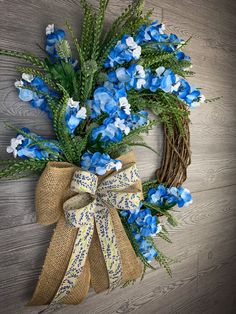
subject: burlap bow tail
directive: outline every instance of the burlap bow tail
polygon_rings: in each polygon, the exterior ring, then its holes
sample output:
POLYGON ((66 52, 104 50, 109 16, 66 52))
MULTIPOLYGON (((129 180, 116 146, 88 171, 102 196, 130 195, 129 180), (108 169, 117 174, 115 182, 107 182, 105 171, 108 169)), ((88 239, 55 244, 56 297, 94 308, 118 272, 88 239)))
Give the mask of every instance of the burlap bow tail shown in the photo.
POLYGON ((79 169, 67 163, 49 163, 39 181, 36 193, 37 218, 39 223, 46 224, 57 223, 37 286, 30 304, 35 305, 54 303, 58 302, 75 304, 80 302, 87 294, 90 284, 97 293, 107 289, 111 289, 123 282, 138 278, 141 273, 141 266, 125 233, 117 211, 122 210, 134 210, 138 205, 142 197, 138 172, 134 160, 134 154, 130 153, 120 158, 124 164, 120 172, 112 172, 107 176, 99 177, 90 172, 79 169))

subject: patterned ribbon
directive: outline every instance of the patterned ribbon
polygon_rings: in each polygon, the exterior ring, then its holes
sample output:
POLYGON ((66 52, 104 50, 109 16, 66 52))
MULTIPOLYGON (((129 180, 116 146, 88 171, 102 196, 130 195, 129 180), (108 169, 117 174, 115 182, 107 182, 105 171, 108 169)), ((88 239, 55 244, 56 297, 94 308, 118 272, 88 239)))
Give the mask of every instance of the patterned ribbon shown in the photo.
POLYGON ((73 228, 79 228, 69 263, 66 272, 52 303, 57 303, 68 294, 75 285, 78 277, 82 273, 91 243, 95 227, 96 226, 100 242, 108 273, 110 290, 118 285, 122 278, 122 267, 120 254, 109 208, 115 208, 119 210, 135 210, 141 201, 142 193, 134 185, 139 179, 139 174, 135 164, 128 164, 118 172, 114 172, 100 181, 96 175, 87 171, 79 170, 75 171, 71 184, 71 190, 78 193, 64 203, 63 207, 67 223, 73 228))

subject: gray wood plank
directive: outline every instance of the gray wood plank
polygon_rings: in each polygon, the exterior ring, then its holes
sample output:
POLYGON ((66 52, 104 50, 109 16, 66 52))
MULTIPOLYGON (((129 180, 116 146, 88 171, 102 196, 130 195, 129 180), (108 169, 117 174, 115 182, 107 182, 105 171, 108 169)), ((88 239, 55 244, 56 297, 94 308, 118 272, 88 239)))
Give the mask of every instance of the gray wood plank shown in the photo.
MULTIPOLYGON (((142 283, 123 290, 117 290, 108 295, 104 294, 96 295, 91 291, 84 303, 78 306, 63 307, 54 312, 69 314, 81 312, 85 314, 104 313, 176 313, 234 313, 236 309, 233 292, 235 287, 235 244, 236 146, 235 142, 236 128, 235 85, 236 45, 234 39, 236 30, 235 19, 236 6, 235 1, 203 0, 163 1, 147 0, 147 9, 154 8, 153 16, 164 21, 169 31, 174 32, 187 39, 192 34, 193 39, 187 50, 192 57, 194 65, 193 69, 197 74, 193 81, 198 86, 202 87, 207 97, 223 96, 222 100, 212 104, 207 104, 192 112, 191 136, 193 160, 188 172, 189 177, 185 185, 194 191, 194 205, 175 214, 182 221, 177 228, 169 230, 174 243, 170 245, 159 241, 160 248, 170 256, 177 256, 178 262, 173 265, 174 278, 170 279, 162 269, 149 273, 142 283)), ((37 313, 38 309, 24 307, 30 297, 38 277, 54 226, 44 228, 35 224, 34 201, 34 189, 38 178, 15 181, 0 181, 0 287, 1 313, 37 313)), ((77 0, 26 0, 0 0, 0 15, 0 47, 29 51, 42 55, 41 51, 36 48, 36 43, 43 44, 43 34, 45 26, 52 22, 63 27, 65 17, 71 24, 78 35, 81 24, 81 11, 77 0)), ((45 114, 31 108, 18 100, 13 84, 18 75, 14 69, 18 63, 15 59, 0 57, 0 158, 7 158, 5 148, 15 131, 4 128, 4 121, 19 126, 28 126, 44 136, 49 136, 53 133, 45 114)), ((160 162, 160 156, 139 148, 136 150, 139 168, 143 178, 153 175, 157 166, 160 162)), ((130 1, 126 0, 118 1, 112 0, 108 8, 107 25, 113 20, 130 1)), ((158 127, 146 138, 149 145, 162 152, 162 129, 158 127)), ((98 0, 91 0, 93 6, 98 7, 98 0)))

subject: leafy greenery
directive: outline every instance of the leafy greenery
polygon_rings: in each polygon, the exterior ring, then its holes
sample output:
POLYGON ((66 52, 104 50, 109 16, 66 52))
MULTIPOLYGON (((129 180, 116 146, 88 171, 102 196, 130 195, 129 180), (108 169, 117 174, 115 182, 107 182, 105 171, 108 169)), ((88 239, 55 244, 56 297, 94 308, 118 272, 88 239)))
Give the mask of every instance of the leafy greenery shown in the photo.
POLYGON ((186 106, 183 102, 181 107, 180 105, 181 101, 177 99, 174 95, 167 93, 161 90, 157 90, 155 93, 147 91, 140 92, 133 90, 131 90, 128 96, 129 101, 132 105, 133 109, 136 110, 148 109, 158 117, 162 123, 166 125, 168 130, 170 134, 173 134, 174 128, 177 125, 180 135, 184 135, 184 123, 189 120, 189 115, 190 113, 186 106))
POLYGON ((2 165, 6 166, 2 169, 0 169, 0 180, 1 178, 14 177, 23 174, 28 174, 29 172, 34 173, 43 170, 48 162, 51 161, 55 161, 55 159, 51 159, 47 158, 48 159, 41 159, 43 160, 35 159, 31 159, 12 161, 1 161, 0 159, 0 168, 2 165))

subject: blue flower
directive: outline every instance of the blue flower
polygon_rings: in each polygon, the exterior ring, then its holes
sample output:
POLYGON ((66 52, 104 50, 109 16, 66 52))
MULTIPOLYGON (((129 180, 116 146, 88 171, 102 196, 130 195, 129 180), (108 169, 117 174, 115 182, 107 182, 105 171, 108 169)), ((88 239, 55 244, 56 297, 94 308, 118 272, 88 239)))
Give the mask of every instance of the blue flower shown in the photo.
POLYGON ((151 188, 148 192, 148 194, 147 201, 154 204, 159 205, 164 205, 165 201, 168 199, 168 195, 166 187, 164 185, 160 184, 155 190, 155 188, 151 188))
POLYGON ((142 237, 139 241, 140 245, 140 251, 147 260, 149 262, 151 262, 158 254, 157 252, 150 242, 149 243, 146 239, 142 239, 142 237))
POLYGON ((56 141, 53 142, 51 141, 46 142, 44 138, 34 133, 32 133, 26 128, 21 128, 23 129, 21 130, 30 135, 30 138, 26 137, 21 134, 17 134, 17 137, 11 139, 11 144, 7 148, 7 152, 9 153, 13 153, 14 157, 19 157, 24 159, 29 158, 35 158, 39 159, 48 158, 52 158, 57 159, 58 155, 61 151, 56 141), (39 142, 42 140, 43 141, 43 148, 37 144, 33 144, 34 141, 31 138, 35 138, 34 139, 39 142), (47 148, 51 150, 47 150, 47 149, 47 148))
POLYGON ((137 64, 133 64, 127 69, 123 67, 116 69, 116 71, 112 71, 108 73, 108 78, 110 82, 119 83, 117 82, 124 83, 125 85, 127 90, 129 90, 133 88, 137 90, 141 90, 142 89, 146 82, 145 78, 146 76, 145 70, 144 70, 143 66, 137 64))
POLYGON ((122 39, 118 41, 115 47, 111 49, 105 62, 104 65, 105 68, 111 68, 117 65, 120 65, 126 62, 129 62, 133 60, 137 60, 140 58, 141 52, 141 47, 134 41, 133 37, 132 37, 128 35, 124 35, 122 39))
POLYGON ((147 43, 152 42, 163 42, 169 37, 163 32, 165 29, 165 28, 164 24, 159 24, 158 21, 154 21, 152 24, 148 25, 142 25, 137 34, 135 37, 135 41, 139 44, 147 43))
POLYGON ((73 134, 75 130, 82 120, 85 120, 87 116, 85 107, 80 107, 79 102, 80 101, 74 101, 71 97, 68 101, 67 106, 65 120, 66 118, 66 124, 68 128, 70 134, 73 134))
POLYGON ((52 114, 50 109, 47 103, 46 98, 43 94, 38 93, 31 90, 27 89, 28 86, 34 88, 40 92, 45 93, 52 97, 57 97, 57 94, 49 89, 49 88, 41 78, 39 77, 23 73, 22 75, 22 79, 19 81, 15 82, 15 87, 18 89, 19 93, 19 97, 22 101, 29 102, 30 102, 31 106, 35 108, 37 108, 47 113, 50 119, 51 117, 52 119, 52 114))
POLYGON ((115 124, 116 118, 114 117, 108 117, 110 118, 106 118, 103 122, 103 124, 98 127, 93 129, 92 132, 91 136, 93 141, 95 141, 100 135, 100 138, 99 138, 101 142, 119 142, 121 141, 123 137, 123 133, 121 129, 121 128, 118 127, 116 123, 115 124))
POLYGON ((56 46, 57 42, 65 38, 65 34, 64 30, 60 29, 55 29, 54 24, 50 24, 52 25, 48 25, 46 29, 46 44, 45 49, 46 51, 49 55, 50 56, 54 58, 58 58, 59 57, 56 50, 56 46))
POLYGON ((130 128, 132 130, 145 125, 148 124, 148 112, 143 110, 140 111, 134 114, 131 114, 127 119, 127 124, 130 128))
POLYGON ((179 60, 185 60, 190 61, 190 57, 180 50, 178 50, 180 45, 184 43, 184 41, 176 36, 178 35, 172 34, 168 35, 164 33, 165 29, 165 25, 163 24, 158 23, 158 21, 154 21, 152 24, 148 25, 142 25, 135 38, 135 40, 138 44, 151 43, 156 43, 156 45, 152 47, 168 52, 169 53, 175 53, 176 59, 179 60))
POLYGON ((205 98, 203 95, 202 97, 200 91, 193 86, 192 86, 184 79, 180 79, 178 83, 178 87, 174 92, 178 97, 178 98, 186 103, 191 108, 193 108, 200 104, 198 103, 204 102, 205 98))
POLYGON ((188 189, 181 187, 175 188, 177 187, 172 187, 168 189, 168 193, 172 195, 175 199, 175 201, 180 209, 182 207, 184 206, 187 206, 192 203, 192 197, 190 191, 188 189))
POLYGON ((186 189, 182 187, 174 187, 166 188, 164 185, 160 184, 155 188, 151 188, 148 193, 147 202, 161 206, 168 204, 172 204, 173 205, 177 204, 179 206, 177 207, 182 207, 186 205, 189 205, 192 201, 192 197, 189 191, 189 190, 186 189))
POLYGON ((99 152, 97 152, 93 154, 89 152, 85 152, 82 156, 81 161, 81 167, 84 169, 96 174, 100 175, 104 175, 107 171, 114 170, 118 171, 122 168, 122 164, 121 161, 112 159, 111 158, 108 154, 102 154, 99 152))
POLYGON ((123 99, 127 97, 127 94, 125 88, 123 84, 117 84, 110 82, 106 81, 104 85, 95 89, 93 96, 93 99, 87 101, 87 105, 91 108, 92 113, 91 114, 91 118, 95 118, 101 114, 101 112, 106 113, 110 116, 115 113, 118 109, 122 107, 121 100, 125 100, 123 99))

